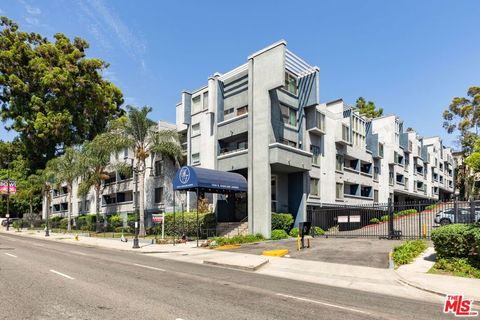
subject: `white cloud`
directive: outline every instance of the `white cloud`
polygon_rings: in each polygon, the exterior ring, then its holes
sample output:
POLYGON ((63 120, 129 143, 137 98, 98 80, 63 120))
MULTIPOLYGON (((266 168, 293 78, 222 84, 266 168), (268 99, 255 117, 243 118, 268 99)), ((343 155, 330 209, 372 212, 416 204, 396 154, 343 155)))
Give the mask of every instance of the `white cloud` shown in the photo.
POLYGON ((39 15, 41 14, 41 10, 40 8, 31 6, 27 4, 24 5, 26 10, 28 14, 33 15, 39 15))
POLYGON ((27 23, 32 24, 30 25, 38 26, 40 23, 39 19, 35 18, 36 17, 27 16, 25 19, 27 23))

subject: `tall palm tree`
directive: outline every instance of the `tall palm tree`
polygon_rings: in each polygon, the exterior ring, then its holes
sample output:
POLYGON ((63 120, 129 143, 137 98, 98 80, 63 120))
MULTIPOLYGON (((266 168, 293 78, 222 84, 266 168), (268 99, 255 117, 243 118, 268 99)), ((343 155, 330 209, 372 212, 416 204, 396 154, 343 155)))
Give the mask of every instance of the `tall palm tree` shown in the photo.
MULTIPOLYGON (((78 194, 83 197, 87 195, 90 189, 93 187, 95 192, 96 216, 96 231, 101 232, 100 217, 100 210, 101 196, 103 192, 103 182, 109 178, 110 155, 117 149, 110 139, 110 137, 104 134, 97 135, 92 141, 84 143, 78 161, 79 161, 78 165, 81 181, 79 185, 78 194)), ((106 217, 104 213, 104 221, 106 217)))
POLYGON ((178 160, 182 155, 182 151, 179 142, 176 130, 159 130, 156 122, 148 118, 148 114, 152 111, 151 107, 145 106, 139 109, 132 106, 127 106, 127 115, 112 122, 109 133, 112 141, 121 141, 121 145, 132 150, 134 154, 134 169, 137 173, 138 183, 138 190, 139 212, 140 216, 139 227, 139 236, 145 236, 145 203, 144 195, 145 181, 146 159, 150 156, 154 157, 156 153, 171 157, 178 165, 178 160))
POLYGON ((57 187, 60 187, 62 183, 66 183, 67 187, 68 199, 68 218, 67 231, 71 232, 72 205, 72 201, 73 185, 74 181, 78 178, 80 172, 79 161, 79 152, 71 146, 65 149, 64 154, 58 157, 53 159, 51 164, 54 169, 55 177, 56 182, 57 180, 57 187))
POLYGON ((51 192, 52 188, 55 183, 55 177, 54 170, 52 167, 50 160, 47 164, 45 169, 36 171, 36 174, 42 187, 42 193, 45 200, 46 212, 46 237, 49 233, 48 232, 49 227, 48 222, 50 214, 51 206, 50 207, 51 201, 51 192))

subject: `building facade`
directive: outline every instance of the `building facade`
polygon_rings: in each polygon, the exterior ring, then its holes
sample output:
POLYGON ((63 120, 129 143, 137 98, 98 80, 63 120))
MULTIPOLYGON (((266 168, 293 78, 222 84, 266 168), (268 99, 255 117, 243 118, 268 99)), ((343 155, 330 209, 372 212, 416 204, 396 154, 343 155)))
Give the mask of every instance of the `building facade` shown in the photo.
MULTIPOLYGON (((172 181, 177 169, 172 159, 158 155, 151 155, 146 159, 145 186, 144 193, 146 216, 148 217, 151 213, 169 212, 173 210, 173 198, 172 181)), ((134 174, 125 176, 117 171, 113 170, 109 172, 110 177, 102 184, 100 211, 102 215, 119 214, 126 217, 128 213, 134 212, 135 208, 135 203, 134 199, 136 192, 134 174)), ((85 197, 78 196, 78 188, 81 181, 80 177, 73 183, 72 198, 72 217, 81 215, 92 214, 96 213, 96 202, 94 189, 92 187, 85 197)), ((59 216, 66 217, 68 214, 68 195, 66 183, 58 187, 54 187, 51 192, 51 201, 50 212, 52 216, 59 216)), ((134 157, 132 150, 127 149, 111 156, 111 161, 112 165, 121 162, 129 165, 133 165, 134 157)), ((158 123, 158 130, 175 130, 175 125, 161 121, 158 123)), ((45 218, 47 213, 46 198, 43 201, 43 218, 45 218)))
MULTIPOLYGON (((176 124, 185 152, 188 165, 240 173, 248 179, 247 211, 249 232, 270 236, 271 212, 289 212, 294 215, 296 223, 306 220, 306 207, 342 203, 387 202, 389 198, 395 201, 408 201, 424 199, 448 199, 453 191, 453 162, 450 149, 443 146, 440 138, 423 138, 412 129, 404 130, 402 121, 396 115, 372 119, 365 118, 341 100, 320 104, 319 68, 311 65, 287 49, 285 41, 280 41, 249 56, 246 63, 224 74, 214 73, 203 87, 192 91, 184 91, 176 108, 176 124)), ((214 206, 226 200, 221 196, 210 197, 214 206)), ((242 214, 228 216, 233 221, 240 221, 242 214)), ((188 202, 193 205, 194 199, 189 198, 188 202)))

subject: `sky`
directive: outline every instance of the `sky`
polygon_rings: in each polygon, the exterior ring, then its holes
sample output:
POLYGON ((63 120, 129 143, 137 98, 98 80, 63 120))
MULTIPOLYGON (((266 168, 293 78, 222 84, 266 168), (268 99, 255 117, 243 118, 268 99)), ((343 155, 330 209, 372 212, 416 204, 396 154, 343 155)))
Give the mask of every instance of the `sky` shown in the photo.
MULTIPOLYGON (((250 54, 281 39, 286 39, 288 48, 309 63, 320 67, 320 101, 325 102, 340 98, 352 105, 360 95, 384 108, 384 114, 395 114, 404 120, 405 128, 412 127, 422 136, 442 136, 445 145, 455 146, 455 136, 447 134, 442 127, 442 111, 446 109, 454 96, 465 96, 469 86, 480 85, 480 31, 478 23, 480 15, 480 2, 475 0, 427 1, 285 1, 279 0, 203 1, 49 0, 5 0, 0 2, 0 15, 5 15, 20 24, 21 30, 37 32, 50 38, 59 31, 70 37, 80 36, 89 42, 88 57, 99 57, 111 65, 103 74, 123 91, 126 104, 139 106, 148 105, 153 108, 151 119, 175 122, 175 107, 183 90, 193 90, 206 84, 208 77, 216 72, 224 73, 246 62, 250 54)), ((0 123, 0 139, 9 140, 15 136, 15 132, 6 132, 0 123)))

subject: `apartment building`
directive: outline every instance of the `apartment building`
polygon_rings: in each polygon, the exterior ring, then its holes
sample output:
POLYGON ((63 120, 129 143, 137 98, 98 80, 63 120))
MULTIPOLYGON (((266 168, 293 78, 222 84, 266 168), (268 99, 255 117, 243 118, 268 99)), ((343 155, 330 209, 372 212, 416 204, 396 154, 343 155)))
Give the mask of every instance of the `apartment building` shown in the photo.
MULTIPOLYGON (((326 103, 320 103, 319 86, 319 68, 309 64, 288 49, 285 41, 280 41, 249 56, 246 63, 224 74, 214 73, 203 87, 192 91, 184 91, 176 108, 176 126, 181 136, 188 165, 240 173, 248 179, 248 205, 243 213, 226 216, 217 209, 217 216, 224 221, 239 221, 248 214, 249 232, 270 235, 270 212, 289 212, 295 215, 297 223, 306 219, 306 207, 342 203, 349 204, 366 202, 409 201, 424 199, 447 199, 453 191, 453 163, 450 149, 443 147, 440 138, 423 138, 413 129, 404 130, 402 121, 397 116, 387 116, 374 119, 366 119, 340 99, 326 103)), ((221 196, 210 198, 214 207, 226 199, 221 196)), ((194 203, 193 198, 189 198, 190 205, 194 203)))
MULTIPOLYGON (((173 198, 172 181, 176 171, 175 163, 169 158, 158 155, 152 155, 146 159, 145 187, 144 192, 146 217, 153 213, 172 211, 173 198)), ((127 175, 122 175, 119 171, 112 170, 109 174, 109 178, 105 180, 102 186, 102 193, 100 207, 101 213, 108 215, 116 213, 124 216, 135 211, 135 180, 133 174, 127 175)), ((78 196, 78 189, 81 179, 80 177, 73 183, 72 198, 72 216, 76 216, 94 213, 96 212, 96 204, 95 193, 93 187, 85 197, 78 196)), ((68 195, 66 183, 58 187, 53 188, 51 194, 51 216, 57 216, 55 215, 66 217, 68 214, 68 195)), ((134 156, 132 150, 126 149, 121 152, 111 155, 111 164, 122 162, 128 165, 133 165, 134 156)), ((166 122, 160 121, 158 125, 158 130, 175 130, 176 126, 166 122)), ((46 218, 46 203, 44 198, 43 207, 43 217, 46 218)))

